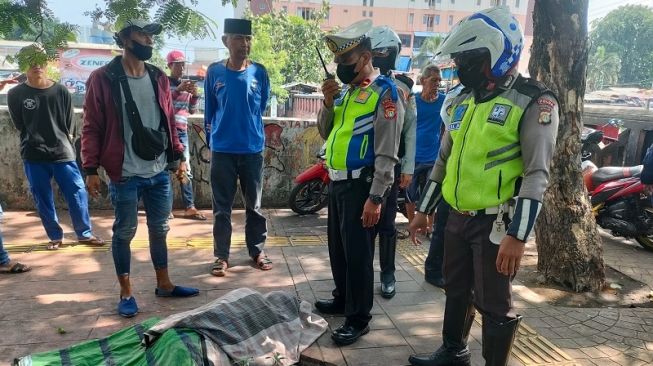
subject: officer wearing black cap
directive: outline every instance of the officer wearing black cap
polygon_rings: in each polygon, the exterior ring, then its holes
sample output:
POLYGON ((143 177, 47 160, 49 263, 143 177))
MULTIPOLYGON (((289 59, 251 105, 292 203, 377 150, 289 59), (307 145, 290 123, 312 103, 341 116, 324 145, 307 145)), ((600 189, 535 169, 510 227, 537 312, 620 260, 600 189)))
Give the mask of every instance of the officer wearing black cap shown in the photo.
POLYGON ((373 305, 373 272, 374 240, 384 198, 394 179, 394 167, 398 160, 397 156, 404 117, 403 103, 398 103, 398 90, 392 80, 382 75, 373 67, 371 43, 368 34, 373 26, 370 20, 364 20, 356 23, 338 33, 326 36, 327 45, 334 54, 338 77, 344 85, 341 90, 340 84, 333 79, 327 79, 323 84, 324 104, 318 115, 318 128, 321 136, 327 140, 326 161, 331 181, 329 190, 328 241, 331 267, 335 285, 332 299, 317 301, 315 305, 320 312, 328 314, 345 314, 345 323, 333 332, 332 338, 339 346, 353 343, 369 331, 370 312, 373 305))
POLYGON ((211 184, 213 196, 213 212, 214 262, 211 268, 211 274, 217 276, 225 276, 228 271, 232 229, 231 214, 238 180, 240 181, 246 212, 246 226, 245 231, 248 253, 258 269, 265 271, 272 269, 272 263, 263 250, 267 236, 266 218, 261 212, 264 136, 263 122, 262 118, 270 95, 270 80, 264 66, 249 59, 252 37, 251 20, 227 18, 224 23, 224 35, 221 40, 229 50, 229 58, 214 63, 209 66, 205 82, 205 110, 204 117, 207 140, 212 153, 211 162, 211 184))

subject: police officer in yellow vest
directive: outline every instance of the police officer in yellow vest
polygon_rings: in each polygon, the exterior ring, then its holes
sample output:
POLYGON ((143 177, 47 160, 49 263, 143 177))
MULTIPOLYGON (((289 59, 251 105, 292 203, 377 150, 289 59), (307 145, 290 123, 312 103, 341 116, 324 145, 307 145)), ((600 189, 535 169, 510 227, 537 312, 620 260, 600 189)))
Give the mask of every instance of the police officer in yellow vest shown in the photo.
POLYGON ((410 364, 418 366, 451 365, 471 365, 467 340, 476 310, 482 315, 482 353, 487 365, 506 365, 521 318, 512 308, 511 281, 519 267, 525 243, 534 225, 549 178, 549 164, 553 154, 558 123, 558 105, 555 96, 541 83, 521 76, 515 69, 523 48, 523 35, 518 22, 505 7, 497 7, 474 14, 462 20, 449 34, 436 53, 437 58, 452 57, 457 67, 460 80, 465 87, 449 108, 449 120, 434 170, 418 207, 419 214, 409 229, 412 235, 426 223, 426 215, 432 212, 442 197, 452 207, 445 230, 444 269, 446 300, 443 328, 443 345, 432 354, 414 355, 409 358, 410 364), (517 203, 511 204, 515 195, 517 203))
POLYGON ((316 301, 315 307, 321 312, 327 314, 345 314, 345 323, 333 332, 332 338, 339 346, 353 343, 369 331, 370 312, 373 305, 373 272, 374 240, 384 198, 394 179, 394 167, 398 160, 397 156, 404 117, 403 103, 398 103, 398 91, 392 80, 382 75, 372 65, 371 41, 368 35, 372 27, 371 20, 362 20, 338 33, 326 36, 327 46, 334 53, 338 79, 345 85, 341 88, 335 79, 327 79, 323 84, 324 103, 318 115, 318 128, 321 136, 327 140, 326 161, 330 178, 328 214, 328 243, 331 267, 335 285, 332 299, 316 301))

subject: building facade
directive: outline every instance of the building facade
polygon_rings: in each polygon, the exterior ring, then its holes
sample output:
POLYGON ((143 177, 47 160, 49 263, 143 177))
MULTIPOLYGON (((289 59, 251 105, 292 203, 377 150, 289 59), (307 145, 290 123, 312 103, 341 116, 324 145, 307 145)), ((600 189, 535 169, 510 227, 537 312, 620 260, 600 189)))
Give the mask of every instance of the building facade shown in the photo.
MULTIPOLYGON (((532 18, 533 0, 329 0, 330 8, 327 19, 321 24, 324 30, 345 27, 354 22, 363 19, 371 19, 375 25, 387 25, 394 29, 399 35, 402 41, 402 55, 413 56, 419 53, 422 44, 427 38, 435 36, 445 36, 457 22, 463 18, 488 7, 499 5, 507 6, 523 26, 525 37, 525 51, 518 69, 524 73, 527 68, 532 38, 532 18)), ((239 2, 235 12, 236 17, 242 17, 248 8, 255 15, 271 12, 284 12, 308 19, 322 6, 322 0, 252 0, 239 2)))

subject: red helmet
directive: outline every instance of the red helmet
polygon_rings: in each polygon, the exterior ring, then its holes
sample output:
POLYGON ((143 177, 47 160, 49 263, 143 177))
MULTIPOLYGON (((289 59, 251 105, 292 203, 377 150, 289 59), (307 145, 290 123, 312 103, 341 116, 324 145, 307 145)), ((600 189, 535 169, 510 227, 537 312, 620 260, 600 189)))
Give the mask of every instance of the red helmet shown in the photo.
POLYGON ((175 63, 176 62, 186 62, 186 59, 184 53, 178 50, 173 50, 167 54, 166 61, 167 59, 167 64, 175 63))

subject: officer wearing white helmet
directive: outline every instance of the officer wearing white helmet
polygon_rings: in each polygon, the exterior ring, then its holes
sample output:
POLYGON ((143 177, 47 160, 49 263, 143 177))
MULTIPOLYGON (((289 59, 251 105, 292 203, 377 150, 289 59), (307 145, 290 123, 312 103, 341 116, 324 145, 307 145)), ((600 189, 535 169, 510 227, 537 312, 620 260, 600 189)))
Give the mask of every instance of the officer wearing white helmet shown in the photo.
POLYGON ((465 87, 449 109, 449 120, 436 164, 424 194, 418 206, 419 213, 408 229, 412 235, 426 223, 426 216, 432 212, 442 197, 452 207, 446 227, 444 268, 446 300, 442 339, 444 344, 432 354, 410 356, 409 363, 418 366, 449 365, 471 365, 467 340, 476 310, 482 314, 482 353, 487 365, 506 365, 521 318, 512 307, 511 281, 519 268, 525 245, 541 207, 543 194, 549 180, 549 163, 553 155, 558 124, 558 105, 555 95, 540 82, 523 77, 515 70, 523 47, 523 35, 518 22, 505 7, 496 7, 472 15, 462 20, 445 39, 436 53, 437 58, 452 57, 457 67, 460 80, 465 87), (516 195, 515 206, 509 204, 516 195))
POLYGON ((395 285, 395 258, 397 238, 397 234, 395 222, 397 210, 398 188, 406 189, 411 181, 415 165, 416 131, 416 112, 415 101, 412 91, 413 81, 408 76, 401 74, 393 74, 392 70, 397 69, 401 47, 401 41, 397 34, 390 28, 386 26, 373 27, 370 35, 373 55, 373 66, 379 69, 380 73, 393 79, 400 93, 400 100, 404 105, 405 113, 398 155, 401 162, 394 167, 395 180, 387 196, 377 228, 379 236, 379 251, 381 290, 382 298, 393 298, 396 292, 395 285))

